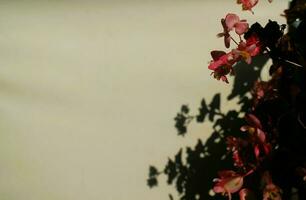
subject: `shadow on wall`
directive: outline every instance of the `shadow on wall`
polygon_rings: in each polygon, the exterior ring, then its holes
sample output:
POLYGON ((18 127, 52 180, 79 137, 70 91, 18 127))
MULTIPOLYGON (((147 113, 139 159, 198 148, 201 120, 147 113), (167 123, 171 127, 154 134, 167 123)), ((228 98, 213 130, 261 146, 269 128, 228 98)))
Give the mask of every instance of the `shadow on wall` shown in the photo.
MULTIPOLYGON (((251 65, 241 62, 235 66, 235 71, 236 75, 231 93, 227 98, 229 101, 236 97, 239 97, 239 108, 235 110, 231 110, 224 114, 220 109, 221 97, 219 93, 214 96, 211 102, 207 106, 205 98, 202 101, 197 115, 191 115, 188 106, 183 105, 180 111, 175 118, 175 126, 180 136, 184 136, 187 132, 187 126, 192 121, 199 123, 203 123, 208 120, 213 123, 213 127, 214 131, 204 144, 200 138, 194 147, 181 148, 173 159, 169 159, 163 170, 158 170, 155 166, 150 166, 149 171, 149 176, 147 183, 150 188, 158 185, 158 175, 166 175, 168 184, 174 186, 179 194, 181 200, 197 200, 220 199, 227 199, 219 195, 214 195, 210 192, 212 188, 213 184, 212 180, 217 177, 218 170, 233 169, 231 154, 228 154, 226 148, 226 136, 237 136, 240 132, 240 127, 245 124, 244 119, 239 117, 241 113, 243 114, 249 111, 252 100, 245 95, 252 89, 255 82, 260 76, 261 70, 269 58, 264 56, 254 58, 251 65)), ((173 199, 173 197, 170 193, 168 198, 173 199)), ((239 197, 234 195, 233 199, 239 197)))

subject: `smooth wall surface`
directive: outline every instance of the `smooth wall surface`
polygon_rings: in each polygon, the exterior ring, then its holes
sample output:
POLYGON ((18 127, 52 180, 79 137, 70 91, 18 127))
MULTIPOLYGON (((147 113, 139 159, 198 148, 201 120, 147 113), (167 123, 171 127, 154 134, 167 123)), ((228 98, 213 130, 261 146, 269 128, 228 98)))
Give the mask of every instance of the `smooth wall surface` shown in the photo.
MULTIPOLYGON (((146 185, 149 164, 164 166, 168 156, 172 156, 182 145, 193 145, 198 137, 207 138, 211 130, 209 125, 191 127, 190 137, 182 138, 178 137, 173 126, 173 119, 181 104, 186 103, 196 110, 202 97, 210 98, 217 92, 229 93, 230 86, 212 79, 206 65, 210 62, 209 52, 214 49, 224 49, 222 39, 216 38, 216 34, 221 31, 220 18, 229 12, 242 13, 241 7, 235 4, 236 0, 160 0, 72 1, 66 0, 34 1, 0 0, 0 179, 0 200, 142 200, 168 199, 167 193, 174 191, 161 181, 160 187, 150 190, 146 185)), ((265 0, 261 0, 253 15, 249 12, 243 12, 242 17, 252 22, 258 21, 264 24, 269 19, 285 22, 280 15, 288 2, 284 0, 275 0, 271 5, 265 0)), ((223 100, 223 110, 232 105, 223 100)))

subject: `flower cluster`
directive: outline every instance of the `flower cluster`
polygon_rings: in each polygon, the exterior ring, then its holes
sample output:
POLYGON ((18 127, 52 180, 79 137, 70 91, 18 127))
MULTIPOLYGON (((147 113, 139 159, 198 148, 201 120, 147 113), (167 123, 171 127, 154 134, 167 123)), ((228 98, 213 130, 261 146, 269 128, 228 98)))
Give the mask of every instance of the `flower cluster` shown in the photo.
POLYGON ((257 55, 261 52, 261 46, 259 38, 255 34, 243 40, 241 36, 246 33, 249 29, 249 25, 246 20, 241 20, 236 14, 228 13, 224 19, 221 19, 221 23, 223 27, 223 32, 216 35, 219 37, 224 37, 224 41, 225 47, 229 48, 232 40, 236 43, 237 47, 233 49, 227 53, 223 51, 217 51, 215 50, 210 53, 213 59, 209 64, 208 69, 213 70, 212 74, 217 80, 221 80, 228 83, 227 74, 234 74, 233 65, 238 62, 242 60, 249 64, 251 63, 253 57, 257 55), (235 41, 233 37, 230 34, 231 31, 234 31, 238 35, 240 40, 239 43, 235 41))
MULTIPOLYGON (((213 70, 212 74, 217 80, 221 80, 228 83, 227 75, 234 75, 234 67, 237 62, 243 61, 248 64, 251 64, 252 58, 262 53, 268 54, 273 61, 273 65, 270 69, 270 74, 273 78, 269 81, 257 81, 251 91, 252 99, 252 106, 249 111, 255 112, 262 103, 272 101, 279 98, 280 91, 278 91, 280 77, 282 76, 283 70, 281 63, 285 62, 291 64, 292 62, 281 58, 280 55, 288 55, 280 46, 284 43, 288 42, 284 36, 283 38, 285 26, 276 24, 278 22, 271 21, 264 27, 257 23, 250 26, 246 20, 240 18, 236 14, 230 13, 220 20, 223 28, 223 33, 216 34, 219 37, 223 37, 226 48, 230 48, 233 42, 236 46, 228 52, 220 51, 215 50, 211 52, 212 60, 207 69, 213 70), (234 38, 232 33, 236 34, 235 38, 239 38, 238 43, 234 38)), ((255 173, 261 177, 261 185, 258 191, 261 195, 263 200, 282 200, 282 190, 273 182, 269 171, 262 167, 272 155, 272 151, 276 150, 278 147, 275 142, 278 134, 275 127, 271 126, 272 122, 271 115, 266 117, 265 126, 255 114, 246 114, 245 119, 246 125, 241 126, 240 131, 244 133, 241 137, 228 136, 226 139, 227 150, 232 156, 233 163, 237 170, 224 170, 219 172, 219 178, 214 179, 215 184, 212 190, 216 193, 220 193, 227 196, 230 200, 233 193, 239 193, 240 200, 253 199, 258 199, 259 194, 255 195, 245 182, 246 177, 255 173)), ((258 0, 238 0, 237 3, 242 5, 243 10, 248 10, 253 13, 252 9, 258 2, 258 0)), ((305 182, 306 178, 306 170, 303 166, 295 171, 305 182)), ((290 90, 290 95, 296 97, 302 91, 298 88, 292 89, 293 85, 290 90)), ((274 123, 279 123, 279 117, 274 123)), ((295 66, 299 65, 293 62, 295 66)))
POLYGON ((247 114, 245 118, 249 125, 246 125, 241 127, 241 131, 246 132, 249 134, 249 137, 251 141, 251 143, 254 149, 254 153, 257 160, 259 160, 261 154, 268 155, 270 152, 271 147, 269 143, 267 143, 266 134, 262 129, 263 129, 261 123, 258 118, 255 115, 251 114, 247 114))

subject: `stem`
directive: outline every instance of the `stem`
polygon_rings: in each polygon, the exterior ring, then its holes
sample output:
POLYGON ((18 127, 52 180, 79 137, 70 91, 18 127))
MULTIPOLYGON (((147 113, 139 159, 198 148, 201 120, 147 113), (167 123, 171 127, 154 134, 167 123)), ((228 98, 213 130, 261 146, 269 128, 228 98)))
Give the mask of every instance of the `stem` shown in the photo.
POLYGON ((302 120, 301 119, 301 113, 299 113, 297 117, 297 119, 301 126, 305 129, 306 129, 306 127, 302 120))
POLYGON ((231 36, 230 35, 231 40, 237 45, 239 45, 235 39, 231 36))
POLYGON ((284 59, 279 57, 279 59, 283 61, 293 65, 299 67, 303 68, 303 66, 294 62, 284 59))
MULTIPOLYGON (((295 66, 303 68, 303 66, 292 61, 279 57, 278 58, 278 59, 290 64, 291 64, 295 66)), ((265 48, 269 55, 270 53, 270 51, 267 47, 265 48)))

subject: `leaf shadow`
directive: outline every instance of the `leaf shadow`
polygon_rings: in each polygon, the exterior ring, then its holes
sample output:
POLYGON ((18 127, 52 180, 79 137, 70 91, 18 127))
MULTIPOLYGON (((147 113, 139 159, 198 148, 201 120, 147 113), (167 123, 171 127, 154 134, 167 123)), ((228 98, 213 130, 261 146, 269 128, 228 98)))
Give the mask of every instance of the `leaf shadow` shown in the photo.
MULTIPOLYGON (((269 58, 261 55, 253 59, 252 65, 248 65, 242 61, 235 66, 235 76, 232 90, 227 99, 230 101, 237 97, 239 98, 238 110, 231 110, 226 113, 221 113, 221 93, 215 94, 211 102, 207 105, 207 101, 204 97, 200 104, 197 115, 191 115, 190 110, 187 105, 183 105, 180 111, 175 118, 175 126, 179 135, 183 136, 187 134, 190 122, 195 119, 196 123, 203 123, 207 121, 212 122, 214 131, 205 142, 199 138, 197 144, 193 147, 186 147, 180 149, 173 159, 169 158, 168 162, 161 171, 154 167, 154 174, 150 173, 149 177, 147 183, 150 188, 158 185, 158 177, 164 174, 167 178, 167 183, 175 187, 181 200, 190 200, 227 199, 220 195, 216 195, 212 194, 211 190, 213 186, 213 179, 216 178, 218 171, 225 169, 229 169, 233 168, 231 155, 227 154, 225 137, 229 135, 233 136, 240 133, 240 128, 244 123, 244 119, 240 118, 240 113, 245 113, 249 107, 250 99, 245 96, 250 91, 256 80, 259 79, 262 68, 269 58)), ((234 200, 239 197, 234 193, 233 198, 234 200)), ((173 199, 173 195, 169 194, 170 199, 173 199)), ((150 166, 150 172, 152 171, 150 166)))

